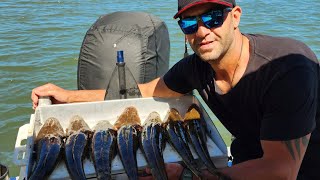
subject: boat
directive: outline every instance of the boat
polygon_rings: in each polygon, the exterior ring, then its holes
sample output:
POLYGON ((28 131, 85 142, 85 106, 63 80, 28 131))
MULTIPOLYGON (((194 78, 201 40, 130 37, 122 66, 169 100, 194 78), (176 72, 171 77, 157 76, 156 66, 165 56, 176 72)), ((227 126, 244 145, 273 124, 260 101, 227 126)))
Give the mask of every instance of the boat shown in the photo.
MULTIPOLYGON (((116 61, 116 55, 119 50, 123 50, 125 62, 136 83, 144 83, 162 75, 169 69, 169 55, 170 47, 169 36, 166 24, 160 19, 150 14, 142 12, 115 12, 109 14, 103 15, 90 27, 85 36, 80 50, 78 68, 78 89, 105 89, 113 77, 112 73, 117 66, 116 61)), ((131 99, 120 99, 117 93, 109 96, 108 100, 103 101, 53 105, 48 97, 41 97, 39 101, 39 106, 32 115, 31 113, 29 123, 22 125, 19 129, 16 140, 14 154, 14 163, 20 167, 20 174, 16 179, 27 179, 31 172, 34 161, 33 155, 35 138, 45 120, 50 117, 54 117, 58 119, 64 130, 67 128, 69 119, 74 115, 78 115, 83 117, 91 128, 100 120, 109 120, 112 124, 126 106, 133 106, 137 108, 140 116, 143 121, 151 111, 157 111, 163 119, 169 108, 174 107, 184 113, 189 105, 196 102, 201 108, 207 124, 208 140, 208 148, 211 157, 217 167, 226 167, 228 164, 228 150, 224 142, 208 114, 203 107, 197 96, 190 95, 175 99, 169 98, 143 98, 134 96, 130 96, 131 99)), ((49 177, 49 179, 68 179, 69 175, 65 163, 59 163, 58 165, 49 177)), ((126 177, 120 158, 116 156, 112 163, 112 173, 115 178, 121 179, 126 177)), ((164 160, 166 163, 183 161, 180 157, 170 145, 167 145, 164 151, 164 160)), ((87 178, 95 178, 95 171, 94 166, 90 160, 85 159, 83 164, 85 172, 87 178)), ((138 168, 141 169, 147 166, 147 162, 140 150, 137 150, 137 160, 138 168)), ((117 80, 110 87, 118 87, 117 80)), ((197 155, 193 152, 196 159, 197 155)))

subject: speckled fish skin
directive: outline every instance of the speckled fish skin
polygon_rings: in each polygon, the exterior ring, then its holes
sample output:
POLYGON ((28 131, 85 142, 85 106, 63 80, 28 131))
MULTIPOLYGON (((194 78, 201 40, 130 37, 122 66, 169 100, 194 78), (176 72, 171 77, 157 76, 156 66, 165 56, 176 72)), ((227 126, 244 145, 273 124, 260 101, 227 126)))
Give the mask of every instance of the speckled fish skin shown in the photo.
POLYGON ((65 155, 66 165, 71 179, 78 180, 85 180, 86 178, 83 167, 83 160, 85 156, 88 142, 92 132, 82 117, 76 116, 74 116, 70 121, 69 127, 67 129, 67 137, 68 135, 65 145, 65 155))
POLYGON ((94 132, 92 140, 92 146, 91 146, 94 165, 96 171, 97 179, 102 180, 107 180, 111 179, 111 164, 116 154, 116 149, 117 145, 116 140, 117 138, 117 134, 116 130, 114 130, 112 125, 107 121, 101 121, 93 128, 94 132))
POLYGON ((58 120, 54 118, 48 118, 40 130, 36 139, 36 151, 37 161, 35 165, 35 167, 33 171, 28 179, 32 180, 43 179, 47 179, 48 177, 52 172, 56 166, 61 157, 60 155, 60 151, 63 144, 62 137, 63 139, 64 133, 63 129, 61 126, 58 120))
POLYGON ((183 126, 183 120, 179 113, 176 109, 172 108, 171 108, 168 113, 166 118, 165 119, 165 124, 164 124, 168 138, 169 142, 181 157, 186 165, 196 176, 200 177, 200 171, 196 162, 193 156, 189 147, 188 142, 187 135, 183 126))
POLYGON ((200 113, 200 109, 197 104, 192 104, 189 108, 185 116, 184 121, 184 126, 186 130, 189 140, 195 150, 195 151, 199 157, 199 158, 204 164, 210 172, 214 173, 216 172, 216 168, 214 164, 211 160, 207 147, 207 145, 206 140, 207 142, 206 135, 205 124, 200 113))
POLYGON ((166 180, 168 179, 165 167, 163 156, 163 151, 165 147, 166 142, 165 138, 164 129, 162 126, 162 122, 160 118, 160 115, 156 112, 151 112, 143 125, 143 128, 141 134, 141 145, 142 149, 152 173, 154 179, 161 180, 166 180))
POLYGON ((127 175, 130 180, 137 180, 138 178, 138 170, 136 156, 136 152, 138 148, 139 144, 139 137, 141 130, 140 119, 137 112, 136 108, 132 107, 127 107, 124 111, 120 116, 116 122, 114 126, 118 129, 117 134, 117 142, 118 152, 124 168, 127 175))

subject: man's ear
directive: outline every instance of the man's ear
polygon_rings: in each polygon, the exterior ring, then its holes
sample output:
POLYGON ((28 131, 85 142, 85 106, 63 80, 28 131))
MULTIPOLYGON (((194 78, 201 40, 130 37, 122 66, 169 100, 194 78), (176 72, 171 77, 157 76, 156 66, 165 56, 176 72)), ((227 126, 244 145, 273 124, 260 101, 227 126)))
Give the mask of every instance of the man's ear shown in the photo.
POLYGON ((242 10, 240 6, 235 6, 232 10, 232 16, 234 29, 237 29, 240 23, 241 16, 242 14, 242 10))

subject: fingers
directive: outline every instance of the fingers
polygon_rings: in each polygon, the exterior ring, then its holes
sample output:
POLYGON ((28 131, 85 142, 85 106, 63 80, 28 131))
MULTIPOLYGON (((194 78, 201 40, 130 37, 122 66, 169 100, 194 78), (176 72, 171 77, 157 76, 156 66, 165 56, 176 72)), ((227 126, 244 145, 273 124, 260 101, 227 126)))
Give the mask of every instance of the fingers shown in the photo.
POLYGON ((50 83, 47 83, 47 84, 34 88, 31 93, 31 97, 33 109, 36 109, 38 105, 40 95, 41 96, 52 96, 55 89, 59 88, 58 87, 50 83))
POLYGON ((167 174, 169 179, 178 179, 180 178, 184 167, 181 164, 177 163, 168 163, 167 165, 166 163, 166 168, 167 174))
POLYGON ((34 90, 33 88, 31 95, 32 105, 33 109, 37 109, 36 108, 38 105, 39 98, 34 91, 34 90))
POLYGON ((151 169, 147 167, 145 170, 145 171, 147 174, 151 174, 151 169))
POLYGON ((148 168, 146 168, 142 171, 141 171, 137 174, 139 174, 139 180, 152 180, 153 178, 152 174, 151 173, 151 169, 147 167, 148 168))
POLYGON ((34 89, 33 90, 34 93, 39 96, 51 96, 53 92, 54 91, 58 89, 58 87, 50 83, 43 85, 38 87, 34 89))
POLYGON ((177 163, 168 163, 166 164, 166 168, 167 170, 172 169, 183 169, 183 166, 181 164, 177 163))
MULTIPOLYGON (((179 179, 183 170, 184 167, 181 164, 177 163, 168 163, 164 166, 166 166, 167 176, 168 174, 168 179, 179 179)), ((145 168, 144 173, 145 171, 144 175, 139 177, 139 180, 149 180, 153 179, 152 175, 151 174, 151 169, 149 168, 145 168)))
POLYGON ((153 180, 153 176, 151 175, 147 176, 142 176, 144 177, 140 176, 139 175, 139 180, 153 180))

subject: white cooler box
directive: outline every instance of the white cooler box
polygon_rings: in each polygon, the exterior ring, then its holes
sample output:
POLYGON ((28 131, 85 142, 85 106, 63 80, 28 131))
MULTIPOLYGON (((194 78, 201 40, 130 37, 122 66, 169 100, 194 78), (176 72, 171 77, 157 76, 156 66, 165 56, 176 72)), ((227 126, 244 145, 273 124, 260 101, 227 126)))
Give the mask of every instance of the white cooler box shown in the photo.
MULTIPOLYGON (((176 108, 183 117, 191 103, 197 103, 201 109, 204 118, 207 124, 208 139, 207 144, 210 155, 215 165, 219 168, 226 167, 228 162, 228 154, 226 145, 209 116, 199 101, 196 96, 184 96, 177 99, 167 98, 142 98, 93 102, 52 105, 51 104, 50 100, 42 101, 34 114, 31 115, 29 124, 26 124, 20 127, 18 133, 15 147, 14 162, 21 167, 19 179, 27 178, 27 173, 30 168, 28 164, 35 159, 31 158, 34 144, 34 140, 43 122, 50 117, 54 117, 58 119, 65 131, 68 126, 69 121, 73 115, 81 115, 91 129, 100 120, 108 120, 113 124, 128 105, 136 107, 141 120, 141 125, 150 113, 154 111, 158 112, 162 120, 166 117, 165 116, 170 108, 176 108)), ((69 175, 67 169, 63 160, 62 159, 49 178, 50 179, 69 179, 69 175)), ((112 174, 114 174, 115 179, 122 179, 126 177, 119 155, 118 154, 112 162, 112 174)), ((181 162, 182 160, 176 151, 167 142, 163 157, 165 162, 181 162)), ((95 178, 95 170, 92 161, 88 159, 84 159, 84 168, 87 178, 95 178)), ((137 150, 137 162, 139 169, 142 169, 148 165, 140 149, 137 150)), ((199 158, 190 146, 191 151, 196 159, 199 158)))

